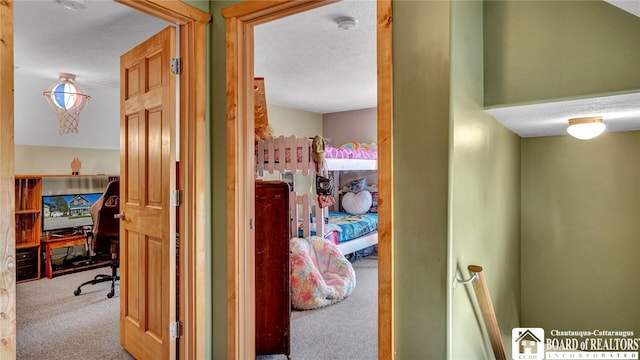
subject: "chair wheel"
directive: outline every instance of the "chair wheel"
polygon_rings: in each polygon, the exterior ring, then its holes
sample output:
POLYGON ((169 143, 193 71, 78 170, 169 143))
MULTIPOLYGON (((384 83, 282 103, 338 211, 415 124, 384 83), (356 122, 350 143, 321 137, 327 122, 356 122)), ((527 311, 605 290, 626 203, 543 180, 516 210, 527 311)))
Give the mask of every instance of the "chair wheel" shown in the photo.
POLYGON ((74 295, 77 296, 81 293, 81 289, 78 289, 74 290, 74 295))
POLYGON ((112 298, 114 296, 114 292, 109 292, 107 295, 108 298, 112 298))

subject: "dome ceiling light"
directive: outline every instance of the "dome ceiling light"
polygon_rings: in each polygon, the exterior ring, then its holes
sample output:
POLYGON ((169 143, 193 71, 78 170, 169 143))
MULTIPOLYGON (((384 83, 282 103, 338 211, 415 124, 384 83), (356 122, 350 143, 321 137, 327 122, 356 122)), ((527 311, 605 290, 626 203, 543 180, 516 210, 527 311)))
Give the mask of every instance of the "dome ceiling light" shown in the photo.
POLYGON ((87 8, 87 0, 60 0, 59 2, 61 6, 65 7, 64 8, 72 11, 83 10, 87 8))
POLYGON ((339 29, 344 30, 350 30, 356 28, 359 20, 353 17, 346 16, 342 16, 335 19, 335 21, 337 24, 339 29))
POLYGON ((568 120, 569 124, 567 131, 570 135, 577 139, 586 140, 591 139, 601 134, 605 130, 606 126, 602 121, 602 117, 584 117, 580 118, 573 118, 568 120))

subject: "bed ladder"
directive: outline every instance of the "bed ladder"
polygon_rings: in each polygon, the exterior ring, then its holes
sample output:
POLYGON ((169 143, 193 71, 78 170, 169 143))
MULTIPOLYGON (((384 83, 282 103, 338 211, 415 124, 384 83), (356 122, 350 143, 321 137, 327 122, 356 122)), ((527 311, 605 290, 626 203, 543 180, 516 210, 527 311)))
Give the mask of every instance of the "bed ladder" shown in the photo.
POLYGON ((457 283, 465 284, 472 283, 479 305, 488 335, 496 360, 506 360, 506 356, 501 334, 495 313, 486 279, 482 267, 477 265, 469 265, 468 270, 471 275, 471 278, 467 280, 460 280, 456 279, 457 283))
MULTIPOLYGON (((299 195, 296 191, 290 193, 291 233, 291 237, 300 237, 304 238, 309 237, 311 233, 310 224, 312 211, 311 210, 312 205, 315 205, 315 210, 314 217, 316 221, 316 234, 324 234, 324 230, 323 211, 308 194, 299 195), (299 226, 298 221, 302 219, 302 236, 299 236, 299 226), (298 211, 298 206, 301 206, 302 211, 298 211), (322 221, 318 221, 319 218, 322 221)), ((321 237, 323 235, 317 235, 321 237)))

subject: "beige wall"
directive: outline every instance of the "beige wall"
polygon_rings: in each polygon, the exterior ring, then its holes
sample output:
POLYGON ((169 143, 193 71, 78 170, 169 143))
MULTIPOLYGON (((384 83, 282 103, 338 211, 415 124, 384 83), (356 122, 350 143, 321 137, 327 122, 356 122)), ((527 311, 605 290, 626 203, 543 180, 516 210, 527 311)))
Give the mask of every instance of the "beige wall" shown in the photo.
MULTIPOLYGON (((507 354, 511 351, 511 329, 519 326, 520 300, 520 230, 519 221, 520 199, 520 138, 505 128, 482 109, 483 90, 482 73, 483 69, 482 52, 482 2, 461 1, 453 3, 452 9, 454 26, 452 32, 452 103, 453 137, 451 161, 450 216, 450 278, 468 279, 470 275, 467 269, 468 265, 478 265, 483 267, 507 354)), ((472 284, 456 286, 451 292, 450 300, 449 355, 451 359, 472 359, 493 358, 491 347, 486 340, 485 328, 472 284)))
POLYGON ((278 136, 282 135, 287 136, 295 135, 301 137, 312 137, 316 135, 322 135, 323 131, 322 124, 322 115, 320 114, 293 109, 271 104, 268 104, 267 108, 269 121, 272 131, 272 136, 278 136))
MULTIPOLYGON (((322 115, 279 106, 270 104, 267 107, 268 111, 269 123, 272 129, 272 136, 289 136, 294 135, 298 137, 313 137, 317 135, 322 135, 322 115)), ((294 176, 294 190, 300 193, 314 194, 315 190, 314 178, 311 176, 305 176, 297 172, 294 176)), ((271 174, 266 173, 263 178, 266 180, 275 180, 280 179, 279 173, 271 174)))
POLYGON ((522 325, 564 330, 630 330, 640 335, 640 307, 636 304, 640 294, 640 279, 637 275, 638 264, 640 224, 640 132, 606 133, 592 140, 582 141, 565 136, 557 137, 522 139, 522 325))
POLYGON ((81 162, 82 166, 80 170, 80 175, 86 175, 107 174, 111 175, 120 173, 119 162, 120 150, 58 147, 21 145, 15 145, 15 173, 19 175, 23 174, 44 175, 70 175, 72 171, 70 165, 74 158, 78 158, 81 162))
MULTIPOLYGON (((373 143, 377 141, 377 114, 376 109, 365 109, 333 113, 324 115, 268 104, 268 110, 269 122, 274 136, 289 136, 294 135, 299 137, 321 135, 327 138, 332 146, 339 145, 349 141, 354 141, 368 143, 373 143)), ((295 191, 312 194, 315 190, 312 177, 298 173, 294 175, 295 191)), ((367 177, 369 184, 377 184, 376 172, 367 171, 359 172, 343 172, 339 177, 341 185, 357 178, 367 177)), ((265 174, 264 180, 279 179, 279 174, 265 174)))
POLYGON ((377 108, 364 109, 326 114, 322 116, 323 135, 329 140, 329 144, 336 147, 348 142, 373 143, 377 142, 377 108))
MULTIPOLYGON (((377 108, 364 109, 326 114, 322 116, 323 135, 327 138, 330 145, 337 147, 347 142, 372 143, 377 143, 377 108)), ((355 180, 366 176, 368 185, 377 184, 377 171, 346 171, 333 174, 336 185, 340 188, 355 180)))

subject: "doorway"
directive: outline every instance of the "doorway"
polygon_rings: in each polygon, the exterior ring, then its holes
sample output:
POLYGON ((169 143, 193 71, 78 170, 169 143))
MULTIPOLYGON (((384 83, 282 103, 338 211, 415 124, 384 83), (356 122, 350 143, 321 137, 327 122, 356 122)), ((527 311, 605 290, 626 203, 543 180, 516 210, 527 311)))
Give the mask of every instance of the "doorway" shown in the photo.
MULTIPOLYGON (((377 142, 376 93, 376 2, 344 0, 254 26, 254 74, 263 86, 267 101, 267 118, 256 115, 255 122, 258 128, 266 119, 272 136, 304 138, 322 135, 327 144, 326 155, 345 151, 341 147, 353 149, 353 154, 364 154, 377 142), (347 27, 340 16, 354 18, 355 27, 344 29, 339 26, 347 27), (331 89, 325 94, 322 89, 331 89)), ((291 259, 291 279, 283 279, 281 283, 266 282, 264 278, 281 277, 270 273, 270 269, 278 269, 289 261, 289 246, 286 247, 287 261, 277 261, 264 255, 263 246, 273 247, 274 243, 289 245, 288 241, 275 241, 274 236, 261 237, 265 232, 259 221, 269 198, 258 200, 264 196, 256 192, 256 216, 256 282, 256 355, 285 353, 295 358, 377 359, 377 255, 373 248, 353 244, 371 243, 360 238, 348 241, 345 231, 338 233, 341 249, 346 258, 336 257, 337 262, 348 260, 355 273, 355 288, 343 299, 310 311, 300 310, 310 305, 303 304, 299 292, 305 287, 299 284, 307 277, 298 277, 302 254, 291 259), (282 289, 283 298, 278 300, 265 287, 267 283, 269 288, 282 289), (288 336, 278 336, 280 321, 288 336), (284 313, 279 316, 273 315, 277 308, 284 313), (290 285, 291 307, 287 302, 290 285)), ((340 167, 330 158, 325 163, 329 175, 333 177, 335 189, 332 198, 337 202, 326 214, 331 228, 347 218, 341 207, 342 189, 356 179, 363 179, 359 184, 366 182, 367 195, 374 196, 377 183, 377 171, 345 159, 340 167)), ((256 170, 256 181, 278 180, 289 174, 293 191, 299 196, 306 194, 315 199, 314 173, 299 169, 284 173, 256 170)), ((368 212, 356 218, 378 219, 368 212)), ((256 106, 260 106, 262 99, 256 98, 256 106)), ((298 211, 299 223, 303 216, 298 211)), ((285 213, 275 218, 286 218, 285 213)))
MULTIPOLYGON (((204 77, 195 75, 205 73, 205 61, 206 41, 205 27, 211 18, 209 14, 179 1, 158 3, 151 1, 130 2, 118 1, 135 9, 178 25, 180 29, 181 55, 184 64, 181 83, 180 138, 181 165, 178 174, 183 200, 177 211, 180 225, 179 230, 181 235, 180 252, 180 292, 178 296, 181 305, 179 316, 183 319, 182 334, 179 339, 179 358, 203 358, 205 353, 205 262, 205 220, 205 198, 196 195, 205 193, 206 163, 202 161, 205 157, 205 116, 206 90, 204 77)), ((0 165, 0 187, 11 190, 0 196, 0 211, 11 215, 13 211, 14 144, 13 139, 14 123, 13 90, 13 2, 2 2, 0 6, 0 37, 6 46, 0 47, 0 81, 3 85, 0 90, 2 115, 0 119, 0 165)), ((9 274, 13 272, 15 236, 12 221, 5 220, 0 223, 1 230, 8 235, 4 240, 6 250, 0 256, 2 263, 2 273, 9 274)), ((15 358, 15 321, 7 321, 8 326, 5 333, 5 346, 0 348, 0 358, 15 358)), ((15 282, 10 281, 3 286, 7 290, 8 307, 3 310, 8 314, 15 314, 15 282)), ((3 216, 2 219, 10 219, 14 216, 3 216)))
MULTIPOLYGON (((268 22, 330 3, 322 2, 250 3, 246 2, 223 9, 223 15, 227 21, 227 136, 227 176, 228 199, 227 204, 228 254, 227 258, 228 292, 228 358, 242 359, 255 358, 254 297, 253 276, 254 269, 253 242, 254 234, 251 228, 244 224, 251 224, 255 211, 254 205, 253 122, 253 65, 253 26, 268 22)), ((378 329, 378 357, 382 359, 393 359, 393 326, 392 207, 392 96, 391 1, 377 1, 378 113, 378 151, 379 212, 378 329)))

